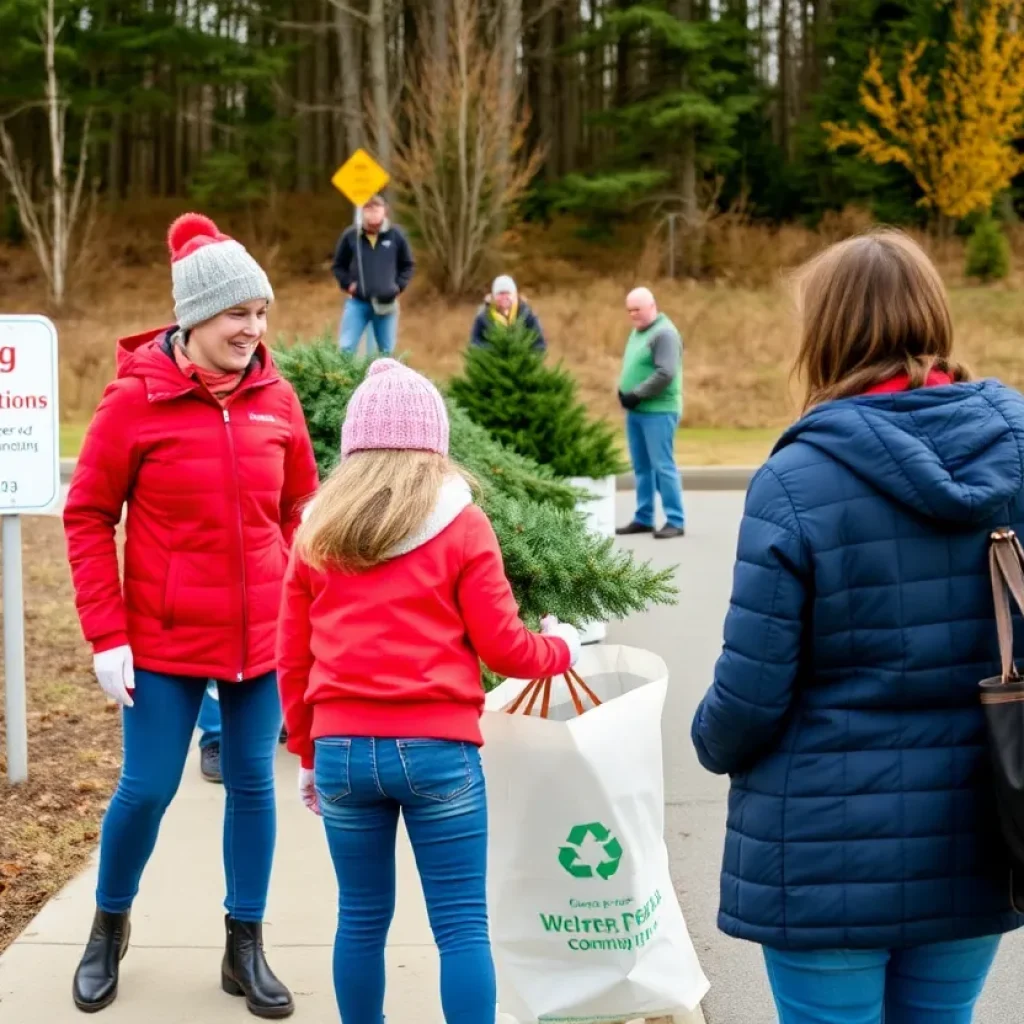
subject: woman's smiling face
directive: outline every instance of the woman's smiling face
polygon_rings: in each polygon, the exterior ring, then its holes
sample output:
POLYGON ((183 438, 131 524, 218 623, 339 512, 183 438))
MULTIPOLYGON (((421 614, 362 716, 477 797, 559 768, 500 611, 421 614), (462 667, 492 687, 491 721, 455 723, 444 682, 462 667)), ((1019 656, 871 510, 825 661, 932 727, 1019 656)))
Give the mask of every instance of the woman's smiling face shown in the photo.
POLYGON ((196 365, 208 370, 225 373, 241 373, 247 368, 257 346, 266 336, 268 303, 265 299, 258 299, 239 304, 192 328, 188 338, 188 354, 196 365))

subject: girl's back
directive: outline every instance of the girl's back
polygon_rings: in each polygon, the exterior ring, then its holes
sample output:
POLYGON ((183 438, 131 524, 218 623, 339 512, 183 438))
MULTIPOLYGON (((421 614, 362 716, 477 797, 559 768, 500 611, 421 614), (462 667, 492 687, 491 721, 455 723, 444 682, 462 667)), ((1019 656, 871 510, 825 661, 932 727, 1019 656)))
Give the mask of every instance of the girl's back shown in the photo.
POLYGON ((493 1022, 497 1008, 487 912, 487 802, 480 755, 483 702, 480 660, 500 674, 525 678, 566 673, 578 656, 581 644, 575 628, 548 620, 544 636, 532 633, 521 622, 493 529, 483 512, 473 505, 468 478, 448 462, 448 422, 443 400, 430 382, 390 359, 376 361, 350 402, 343 430, 342 461, 311 506, 299 531, 286 579, 278 636, 280 685, 291 749, 302 757, 299 786, 304 803, 323 817, 341 894, 334 966, 339 1011, 346 1024, 381 1024, 384 1001, 385 943, 395 903, 395 836, 402 815, 417 859, 431 924, 441 957, 441 998, 449 1022, 493 1022))

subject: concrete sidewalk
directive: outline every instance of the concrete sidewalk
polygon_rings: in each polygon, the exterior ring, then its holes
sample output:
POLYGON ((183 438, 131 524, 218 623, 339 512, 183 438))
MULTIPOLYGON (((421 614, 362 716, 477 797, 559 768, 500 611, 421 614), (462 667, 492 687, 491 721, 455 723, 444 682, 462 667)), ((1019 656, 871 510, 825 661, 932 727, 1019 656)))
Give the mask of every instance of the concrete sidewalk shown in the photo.
MULTIPOLYGON (((179 792, 164 821, 157 849, 148 867, 132 914, 132 944, 123 963, 118 1001, 95 1018, 107 1024, 212 1024, 253 1021, 242 1000, 220 992, 220 961, 224 946, 221 828, 224 795, 221 787, 201 781, 194 748, 179 792)), ((282 749, 277 760, 279 839, 264 931, 269 963, 294 993, 297 1011, 292 1019, 307 1024, 339 1024, 331 979, 332 946, 336 920, 336 885, 320 820, 303 808, 296 794, 297 760, 282 749)), ((95 862, 47 905, 0 959, 0 1020, 7 1024, 79 1024, 86 1019, 71 1003, 71 982, 92 921, 96 873, 95 862)), ((388 946, 388 1015, 397 1024, 441 1024, 437 958, 411 854, 403 833, 399 853, 397 910, 388 946)))
MULTIPOLYGON (((194 746, 180 789, 164 821, 158 846, 145 874, 133 912, 131 946, 123 963, 118 1001, 95 1018, 103 1024, 240 1024, 254 1020, 242 1001, 220 991, 220 962, 224 944, 221 838, 224 790, 201 780, 194 746)), ((279 837, 264 931, 269 963, 295 995, 295 1021, 305 1024, 338 1024, 339 1019, 330 975, 336 916, 336 885, 320 820, 302 806, 296 792, 297 760, 280 748, 277 763, 279 837)), ((71 1000, 72 977, 87 938, 93 914, 96 861, 56 896, 0 959, 0 1020, 5 1024, 80 1024, 85 1018, 71 1000)), ((397 908, 387 951, 387 1012, 390 1024, 443 1024, 439 998, 438 958, 426 916, 417 872, 404 830, 400 829, 397 908)), ((698 1010, 691 1024, 704 1021, 698 1010)))

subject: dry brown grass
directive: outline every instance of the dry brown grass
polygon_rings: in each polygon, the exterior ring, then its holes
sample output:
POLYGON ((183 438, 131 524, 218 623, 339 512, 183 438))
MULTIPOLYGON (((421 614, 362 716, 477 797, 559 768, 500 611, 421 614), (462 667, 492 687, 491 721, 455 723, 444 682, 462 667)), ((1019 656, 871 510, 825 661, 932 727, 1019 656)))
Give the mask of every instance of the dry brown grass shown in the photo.
MULTIPOLYGON (((772 429, 789 421, 796 409, 789 392, 788 369, 796 341, 791 301, 784 274, 826 244, 868 227, 869 219, 857 210, 827 218, 818 233, 790 225, 771 231, 735 215, 719 216, 708 228, 708 262, 716 277, 701 283, 662 280, 653 284, 662 306, 681 328, 686 338, 686 426, 772 429)), ((505 264, 541 317, 555 358, 563 358, 579 379, 582 396, 597 414, 619 416, 613 390, 628 325, 622 308, 625 291, 638 282, 651 282, 663 255, 657 237, 622 230, 612 243, 598 248, 581 241, 570 225, 559 223, 548 229, 527 225, 507 234, 505 264)), ((113 372, 115 337, 172 321, 172 308, 163 231, 181 203, 148 203, 145 208, 126 207, 102 222, 78 279, 71 306, 55 318, 61 336, 61 405, 66 420, 87 420, 113 372)), ((328 269, 333 245, 348 216, 345 204, 331 196, 289 201, 271 217, 257 219, 244 215, 220 218, 264 262, 274 282, 278 300, 272 312, 272 335, 289 340, 336 331, 342 301, 328 269)), ((1018 271, 1008 283, 984 288, 967 285, 962 279, 963 246, 955 240, 940 245, 922 237, 949 284, 961 355, 979 371, 1024 387, 1024 302, 1018 289, 1024 286, 1024 230, 1014 238, 1018 271)), ((419 280, 403 302, 399 345, 416 367, 444 379, 458 369, 478 300, 450 304, 439 299, 419 280)), ((42 283, 26 250, 0 249, 0 307, 9 312, 45 311, 42 283)))
MULTIPOLYGON (((27 517, 24 521, 25 616, 28 706, 29 782, 12 788, 3 776, 0 780, 0 952, 13 940, 47 900, 81 869, 95 845, 105 804, 115 784, 120 763, 121 732, 117 706, 105 698, 96 683, 76 615, 59 517, 27 517)), ((7 773, 3 749, 5 726, 3 710, 0 706, 0 772, 7 773)))

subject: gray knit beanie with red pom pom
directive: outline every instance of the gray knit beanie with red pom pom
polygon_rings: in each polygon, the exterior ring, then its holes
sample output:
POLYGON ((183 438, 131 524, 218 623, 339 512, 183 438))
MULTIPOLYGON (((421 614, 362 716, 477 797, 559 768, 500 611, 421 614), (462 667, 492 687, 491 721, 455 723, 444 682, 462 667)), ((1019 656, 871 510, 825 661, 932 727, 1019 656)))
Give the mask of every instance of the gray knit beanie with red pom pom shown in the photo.
POLYGON ((201 214, 187 213, 173 221, 168 233, 176 320, 181 330, 187 330, 237 305, 258 299, 273 301, 274 295, 266 273, 241 244, 221 232, 213 221, 201 214))

